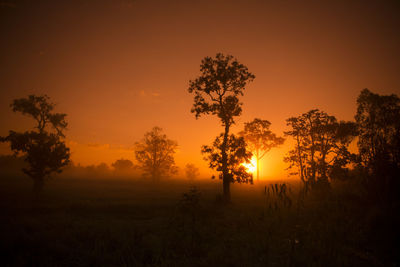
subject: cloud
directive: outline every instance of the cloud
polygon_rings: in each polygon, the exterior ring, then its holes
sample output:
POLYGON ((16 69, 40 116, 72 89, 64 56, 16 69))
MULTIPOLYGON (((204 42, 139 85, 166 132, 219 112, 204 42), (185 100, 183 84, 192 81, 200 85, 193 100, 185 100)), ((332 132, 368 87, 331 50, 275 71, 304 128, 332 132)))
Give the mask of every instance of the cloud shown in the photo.
POLYGON ((92 143, 88 143, 87 146, 93 148, 108 149, 110 148, 110 144, 106 144, 92 143))
POLYGON ((148 93, 144 90, 140 90, 138 94, 139 94, 140 97, 145 97, 150 96, 156 98, 160 97, 161 94, 157 92, 154 92, 148 93))

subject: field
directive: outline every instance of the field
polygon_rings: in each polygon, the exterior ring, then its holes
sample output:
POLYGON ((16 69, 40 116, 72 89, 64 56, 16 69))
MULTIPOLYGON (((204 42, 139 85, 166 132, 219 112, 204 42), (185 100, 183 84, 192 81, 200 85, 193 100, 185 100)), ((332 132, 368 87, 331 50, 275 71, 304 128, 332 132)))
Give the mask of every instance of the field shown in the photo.
MULTIPOLYGON (((370 203, 364 201, 349 183, 336 183, 329 192, 310 193, 305 197, 299 197, 299 187, 297 182, 289 183, 287 194, 279 195, 270 186, 266 193, 264 185, 244 185, 234 184, 232 188, 232 204, 222 206, 219 195, 221 185, 219 181, 208 180, 191 183, 181 180, 168 180, 155 184, 143 180, 121 179, 75 179, 61 178, 50 181, 39 198, 33 195, 31 182, 25 177, 3 177, 0 181, 1 235, 2 266, 397 266, 398 235, 392 233, 397 227, 396 216, 388 217, 388 213, 370 203)), ((269 181, 273 184, 283 182, 269 181)))

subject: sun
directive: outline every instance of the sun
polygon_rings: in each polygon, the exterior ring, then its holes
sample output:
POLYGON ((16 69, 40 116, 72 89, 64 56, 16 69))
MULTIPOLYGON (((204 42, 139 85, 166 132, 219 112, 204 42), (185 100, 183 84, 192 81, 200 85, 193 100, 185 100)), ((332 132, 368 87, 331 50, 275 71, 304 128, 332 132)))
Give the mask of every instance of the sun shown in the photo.
POLYGON ((242 164, 247 170, 247 172, 252 173, 254 173, 256 171, 257 167, 257 163, 255 158, 253 157, 250 161, 250 163, 242 163, 242 164))

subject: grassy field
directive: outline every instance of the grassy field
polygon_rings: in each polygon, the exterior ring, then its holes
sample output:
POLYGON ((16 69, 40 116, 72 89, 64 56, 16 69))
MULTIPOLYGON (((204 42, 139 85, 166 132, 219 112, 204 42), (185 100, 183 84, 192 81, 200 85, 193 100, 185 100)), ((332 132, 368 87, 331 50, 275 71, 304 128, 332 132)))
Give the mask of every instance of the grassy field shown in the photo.
POLYGON ((392 233, 398 222, 377 207, 366 202, 347 184, 336 184, 330 192, 309 194, 306 198, 299 198, 297 183, 292 182, 286 195, 290 201, 285 201, 271 191, 268 196, 263 185, 233 185, 232 192, 233 203, 227 206, 221 204, 219 195, 221 187, 220 182, 210 180, 195 182, 195 190, 188 181, 168 180, 156 185, 142 180, 122 179, 55 179, 47 184, 40 198, 33 197, 31 181, 24 177, 5 177, 0 180, 1 237, 0 242, 3 266, 397 266, 398 235, 392 233))

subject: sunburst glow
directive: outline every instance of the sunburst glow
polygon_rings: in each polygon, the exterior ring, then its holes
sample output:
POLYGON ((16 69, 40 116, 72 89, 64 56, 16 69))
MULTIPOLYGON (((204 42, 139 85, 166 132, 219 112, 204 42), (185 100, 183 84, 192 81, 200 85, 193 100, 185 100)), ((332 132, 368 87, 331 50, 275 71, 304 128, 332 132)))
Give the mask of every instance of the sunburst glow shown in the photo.
POLYGON ((246 168, 249 173, 254 173, 256 171, 257 167, 257 163, 255 158, 253 157, 250 161, 250 163, 243 163, 242 165, 246 168))

